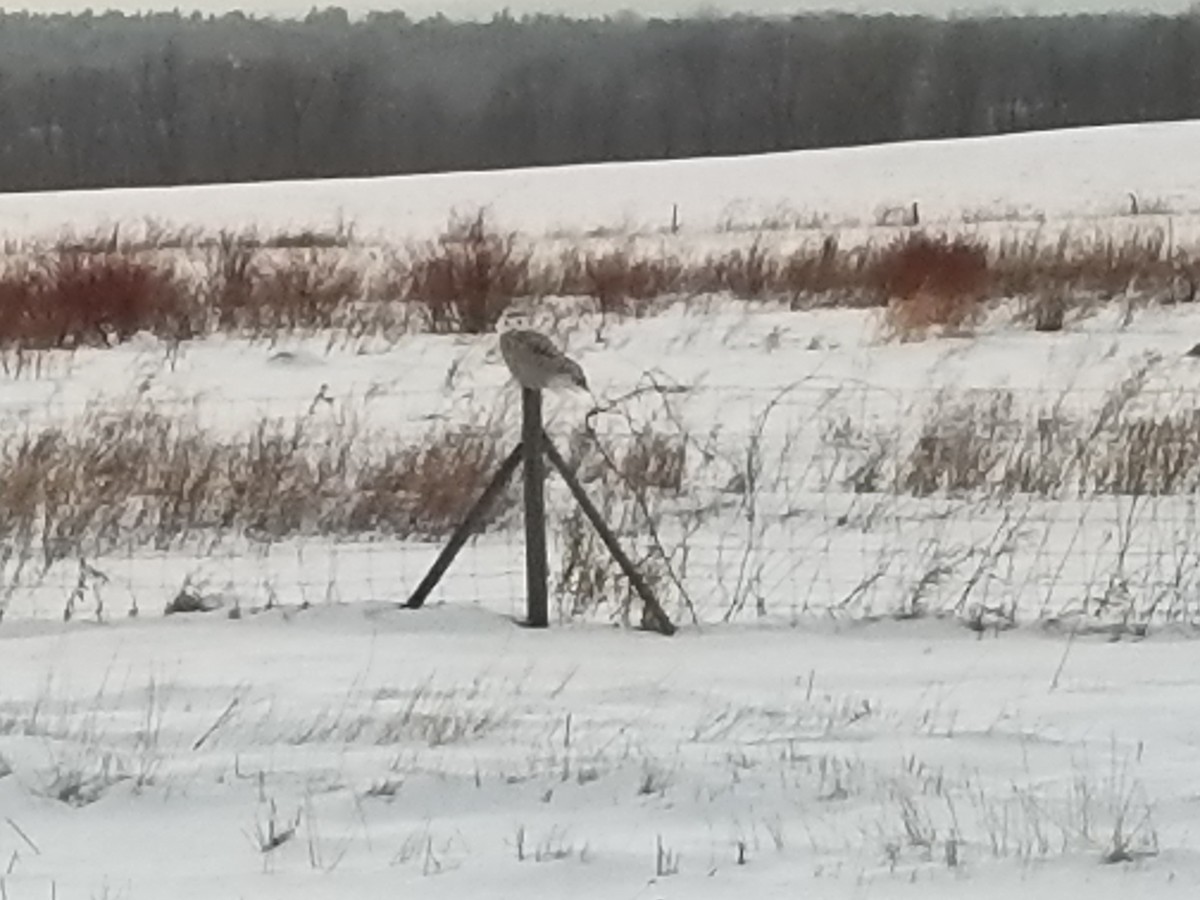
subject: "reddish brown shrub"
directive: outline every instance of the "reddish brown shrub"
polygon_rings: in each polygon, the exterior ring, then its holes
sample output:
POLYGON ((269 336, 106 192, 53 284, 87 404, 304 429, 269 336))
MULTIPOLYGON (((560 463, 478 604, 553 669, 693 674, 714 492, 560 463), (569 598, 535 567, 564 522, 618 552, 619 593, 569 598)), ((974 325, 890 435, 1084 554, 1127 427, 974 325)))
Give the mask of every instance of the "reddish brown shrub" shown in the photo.
MULTIPOLYGON (((364 470, 358 479, 344 527, 352 531, 376 531, 422 538, 437 538, 447 535, 459 524, 482 493, 502 460, 498 433, 486 427, 458 429, 429 435, 423 443, 402 448, 364 470)), ((488 522, 493 521, 513 504, 510 496, 500 498, 489 512, 488 522)))
POLYGON ((983 299, 988 286, 989 272, 986 248, 966 238, 931 237, 921 232, 897 240, 880 251, 873 267, 872 278, 875 293, 887 307, 887 324, 900 337, 914 336, 936 326, 953 329, 969 326, 981 315, 983 299))
POLYGON ((759 240, 755 239, 745 251, 737 249, 716 257, 710 257, 707 268, 717 290, 724 290, 741 299, 761 299, 770 294, 778 293, 777 263, 775 259, 766 252, 759 240))
POLYGON ((259 332, 331 328, 343 323, 345 316, 363 293, 362 274, 326 251, 310 250, 303 253, 286 253, 272 262, 248 252, 235 252, 221 257, 222 261, 210 299, 219 327, 259 332))
POLYGON ((875 265, 875 273, 879 289, 886 299, 908 299, 923 293, 946 295, 980 295, 987 284, 988 265, 986 248, 966 238, 931 237, 922 233, 916 233, 892 243, 881 251, 875 265))
POLYGON ((1152 302, 1189 302, 1196 298, 1200 253, 1160 227, 1124 234, 1064 234, 1049 242, 1036 233, 984 244, 975 239, 913 233, 885 244, 842 247, 834 234, 786 251, 757 240, 697 258, 629 244, 613 248, 572 247, 533 266, 532 242, 493 229, 483 215, 454 221, 440 239, 382 259, 345 249, 352 240, 352 228, 264 236, 252 231, 212 234, 147 224, 143 232, 102 231, 63 239, 51 249, 9 243, 7 253, 34 253, 32 260, 9 262, 0 273, 0 346, 25 350, 115 343, 142 329, 173 340, 224 329, 264 334, 293 329, 343 329, 355 335, 422 330, 475 333, 490 331, 514 298, 557 294, 594 297, 603 312, 639 316, 661 308, 661 300, 720 293, 800 307, 885 305, 886 325, 896 336, 913 337, 933 328, 962 329, 976 321, 988 297, 1014 297, 1026 303, 1026 318, 1039 330, 1060 330, 1074 310, 1114 297, 1152 302), (208 262, 197 285, 177 277, 169 260, 196 257, 208 262))
POLYGON ((450 228, 434 243, 414 251, 408 273, 409 278, 406 299, 421 305, 425 311, 430 329, 436 332, 484 333, 493 330, 497 321, 515 298, 531 293, 529 273, 531 253, 519 248, 516 234, 495 232, 489 226, 483 213, 473 218, 452 222, 450 228))
POLYGON ((175 277, 171 271, 117 255, 67 252, 41 258, 36 262, 13 267, 0 276, 0 344, 36 349, 104 346, 126 340, 141 330, 176 341, 194 334, 194 307, 190 293, 175 277))
POLYGON ((673 256, 651 258, 634 256, 628 249, 620 248, 596 254, 583 255, 577 251, 569 251, 560 258, 556 278, 547 280, 555 285, 554 292, 574 296, 591 296, 597 300, 602 311, 630 314, 636 314, 644 310, 645 301, 658 299, 681 290, 684 266, 673 256))

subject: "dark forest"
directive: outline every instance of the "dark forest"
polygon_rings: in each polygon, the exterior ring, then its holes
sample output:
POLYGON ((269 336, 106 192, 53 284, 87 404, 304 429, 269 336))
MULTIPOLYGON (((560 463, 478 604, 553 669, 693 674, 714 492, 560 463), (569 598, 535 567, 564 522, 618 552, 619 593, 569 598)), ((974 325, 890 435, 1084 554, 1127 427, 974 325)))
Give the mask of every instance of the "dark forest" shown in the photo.
POLYGON ((401 13, 374 14, 354 21, 339 9, 327 9, 293 22, 243 16, 0 13, 0 191, 371 175, 773 151, 1200 116, 1200 15, 942 18, 825 16, 645 20, 629 15, 600 20, 499 16, 488 22, 412 21, 401 13))

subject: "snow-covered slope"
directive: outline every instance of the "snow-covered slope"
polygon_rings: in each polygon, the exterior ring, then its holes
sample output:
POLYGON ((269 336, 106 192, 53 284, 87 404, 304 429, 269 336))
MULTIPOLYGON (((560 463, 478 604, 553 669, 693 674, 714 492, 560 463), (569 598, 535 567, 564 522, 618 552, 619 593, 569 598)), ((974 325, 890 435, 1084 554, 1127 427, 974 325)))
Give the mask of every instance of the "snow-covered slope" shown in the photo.
POLYGON ((0 196, 0 235, 57 234, 67 227, 83 232, 106 223, 154 220, 216 228, 328 226, 340 219, 355 224, 364 236, 381 235, 392 239, 431 236, 443 227, 451 210, 469 214, 486 206, 504 226, 533 233, 611 228, 660 230, 670 225, 675 204, 689 234, 712 230, 726 220, 749 223, 775 216, 826 217, 832 227, 874 223, 886 209, 918 203, 924 221, 960 222, 966 217, 1046 216, 1053 219, 1128 213, 1131 192, 1149 205, 1183 214, 1200 213, 1200 168, 1193 163, 1200 148, 1200 121, 1057 131, 955 141, 935 141, 742 157, 362 179, 0 196))

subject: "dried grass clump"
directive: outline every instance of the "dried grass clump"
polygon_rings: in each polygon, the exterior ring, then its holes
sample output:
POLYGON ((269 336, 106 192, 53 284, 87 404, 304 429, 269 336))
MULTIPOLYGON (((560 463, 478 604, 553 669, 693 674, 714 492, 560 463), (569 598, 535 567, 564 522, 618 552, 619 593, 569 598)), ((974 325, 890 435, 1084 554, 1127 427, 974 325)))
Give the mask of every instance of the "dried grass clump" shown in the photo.
POLYGON ((827 235, 818 248, 800 248, 789 254, 776 271, 780 289, 786 294, 793 309, 816 305, 862 305, 867 292, 870 254, 863 249, 842 251, 836 237, 827 235))
POLYGON ((194 336, 196 328, 194 302, 190 292, 170 269, 114 254, 70 253, 48 255, 10 265, 0 276, 0 345, 30 349, 49 349, 113 345, 144 331, 172 341, 194 336))
POLYGON ((778 260, 763 248, 761 241, 756 238, 745 250, 735 249, 720 256, 710 257, 706 264, 703 279, 708 282, 707 289, 711 291, 726 291, 738 299, 760 299, 781 293, 778 281, 778 260))
POLYGON ((968 329, 979 320, 989 297, 1013 297, 1020 302, 1019 318, 1040 331, 1060 331, 1079 308, 1118 298, 1123 302, 1190 302, 1200 280, 1195 248, 1179 246, 1170 232, 1157 225, 1125 233, 1063 234, 1051 242, 1036 234, 983 243, 979 239, 912 232, 886 243, 842 248, 835 233, 787 250, 761 238, 699 258, 628 243, 614 248, 572 247, 533 265, 533 243, 495 228, 482 213, 453 220, 437 240, 380 257, 353 249, 353 228, 342 223, 328 230, 265 233, 249 230, 213 234, 149 222, 140 228, 99 230, 39 248, 17 242, 6 245, 12 258, 0 278, 0 345, 28 349, 112 344, 141 329, 174 340, 225 330, 265 334, 298 329, 344 329, 357 336, 415 330, 472 334, 489 332, 514 299, 551 294, 592 297, 604 314, 645 315, 676 298, 725 293, 749 301, 784 302, 794 307, 882 305, 886 332, 902 339, 918 338, 934 330, 953 333, 968 329), (176 276, 173 262, 180 257, 204 260, 199 285, 176 276))
POLYGON ((363 294, 362 275, 357 269, 347 266, 341 259, 318 250, 310 250, 302 254, 289 253, 272 260, 251 261, 246 271, 240 274, 245 280, 224 281, 225 286, 234 285, 238 289, 217 291, 214 311, 220 328, 256 333, 335 328, 345 324, 363 294))
MULTIPOLYGON (((1098 434, 1099 424, 1065 417, 1060 411, 1031 417, 1017 413, 1015 395, 1010 391, 975 392, 958 398, 944 396, 930 409, 911 448, 900 458, 894 483, 895 491, 920 497, 971 494, 1008 497, 1025 493, 1048 498, 1082 490, 1078 474, 1089 465, 1088 453, 1104 452, 1088 436, 1098 434)), ((871 480, 871 487, 878 489, 878 478, 871 480)))
POLYGON ((255 334, 301 330, 329 329, 345 325, 364 294, 363 273, 338 253, 320 249, 266 252, 243 234, 223 232, 206 253, 206 275, 203 292, 210 327, 218 330, 247 332, 255 334))
MULTIPOLYGON (((345 529, 355 532, 378 532, 431 539, 447 535, 462 521, 470 508, 481 495, 503 459, 499 430, 490 426, 458 428, 429 434, 421 443, 393 451, 380 461, 365 468, 357 482, 345 518, 345 529)), ((497 521, 513 504, 512 496, 504 496, 491 507, 485 525, 497 521)))
POLYGON ((639 255, 624 247, 592 255, 571 249, 542 271, 541 278, 549 293, 594 297, 603 311, 629 315, 643 315, 655 300, 686 295, 725 293, 744 300, 785 300, 796 308, 813 296, 861 294, 864 282, 864 261, 870 255, 863 251, 840 252, 836 238, 828 237, 818 245, 801 247, 783 255, 772 252, 757 238, 745 249, 736 248, 687 262, 668 252, 660 256, 639 255))
POLYGON ((301 249, 305 250, 345 248, 355 245, 356 239, 354 224, 338 221, 334 226, 327 228, 308 227, 293 231, 281 231, 264 234, 252 233, 251 238, 257 241, 259 246, 278 249, 301 249))
POLYGON ((990 488, 995 473, 1012 444, 1013 398, 1011 392, 997 392, 981 400, 969 397, 957 402, 949 398, 940 398, 924 422, 914 445, 900 465, 897 477, 897 488, 904 493, 925 497, 940 492, 955 494, 990 488))
POLYGON ((256 250, 236 233, 225 231, 207 248, 205 256, 206 272, 203 285, 204 299, 208 308, 217 311, 215 318, 218 324, 222 317, 221 310, 236 310, 250 304, 255 282, 258 278, 256 250))
POLYGON ((1085 459, 1081 479, 1085 489, 1095 493, 1146 496, 1196 493, 1200 488, 1200 410, 1186 410, 1165 415, 1117 422, 1101 440, 1088 443, 1092 451, 1085 459))
POLYGON ((121 224, 97 227, 85 232, 65 231, 52 242, 54 251, 102 255, 107 254, 137 255, 170 250, 196 251, 210 248, 229 240, 251 249, 266 248, 299 250, 345 248, 355 245, 356 239, 354 225, 339 221, 329 227, 309 227, 296 230, 263 231, 254 226, 233 231, 210 232, 191 225, 184 225, 148 218, 137 224, 121 224))
MULTIPOLYGON (((558 523, 556 530, 559 561, 554 589, 559 619, 568 620, 593 615, 607 609, 611 618, 629 624, 635 607, 641 600, 581 511, 576 507, 558 523)), ((626 487, 611 485, 601 487, 594 498, 603 517, 617 532, 630 535, 647 533, 644 513, 623 494, 626 487)), ((634 556, 636 566, 652 592, 661 597, 668 584, 667 563, 661 554, 649 550, 634 556)), ((661 625, 643 602, 639 626, 648 630, 661 630, 661 625)))
POLYGON ((623 248, 588 255, 575 249, 564 253, 546 281, 554 286, 554 293, 594 297, 603 312, 633 315, 643 314, 648 308, 648 302, 679 293, 683 289, 685 268, 682 262, 672 255, 656 257, 638 256, 623 248))
MULTIPOLYGON (((943 397, 929 410, 910 449, 899 456, 894 490, 916 496, 978 494, 994 496, 1089 497, 1100 495, 1144 496, 1189 495, 1200 491, 1200 411, 1190 409, 1151 415, 1134 413, 1128 406, 1138 390, 1136 377, 1117 384, 1091 416, 1069 416, 1058 408, 1039 413, 1018 411, 1012 391, 973 393, 957 398, 943 397)), ((879 478, 870 478, 869 489, 880 490, 879 478)), ((833 444, 835 435, 825 438, 833 444)))
MULTIPOLYGON (((555 586, 556 604, 560 620, 569 620, 592 614, 606 605, 619 607, 628 601, 629 589, 591 525, 577 508, 561 521, 558 530, 560 555, 555 586)), ((612 493, 606 491, 602 498, 606 517, 612 517, 612 493)))
POLYGON ((936 326, 949 331, 961 331, 978 321, 983 312, 983 302, 989 283, 989 270, 986 247, 965 238, 932 237, 923 233, 914 233, 895 241, 880 252, 873 266, 873 280, 876 294, 886 306, 885 321, 890 332, 901 339, 920 337, 936 326))
POLYGON ((1082 236, 1064 233, 1054 242, 1044 243, 1039 235, 999 241, 993 254, 992 273, 995 290, 1004 296, 1034 296, 1053 289, 1104 299, 1132 293, 1152 296, 1168 294, 1179 273, 1179 263, 1163 228, 1151 228, 1122 235, 1101 234, 1082 236))
POLYGON ((530 268, 531 253, 519 246, 516 233, 499 233, 490 227, 484 213, 471 218, 455 220, 436 242, 414 250, 409 265, 405 299, 420 306, 424 312, 428 329, 438 333, 483 333, 491 331, 513 300, 531 293, 530 268))
MULTIPOLYGON (((15 435, 0 443, 0 539, 4 554, 40 559, 44 568, 71 557, 92 557, 116 550, 150 546, 164 549, 189 541, 231 535, 270 541, 298 535, 357 536, 375 534, 422 538, 442 536, 457 523, 482 490, 499 460, 498 434, 486 428, 431 433, 416 444, 381 452, 361 448, 362 437, 350 426, 331 434, 313 435, 306 423, 263 422, 240 438, 220 438, 197 427, 195 422, 141 408, 115 413, 93 412, 72 426, 15 435)), ((508 507, 502 502, 492 514, 498 515, 508 507)))
POLYGON ((631 436, 617 460, 620 477, 627 487, 636 492, 652 490, 676 493, 682 491, 686 467, 686 441, 683 436, 657 432, 651 428, 644 428, 631 436))
MULTIPOLYGON (((152 415, 131 412, 115 416, 89 415, 78 428, 54 428, 12 436, 0 448, 0 532, 7 547, 21 548, 19 556, 38 552, 45 568, 64 558, 94 554, 110 549, 129 537, 134 543, 149 539, 156 511, 142 506, 141 499, 157 487, 157 472, 176 470, 167 448, 183 448, 169 420, 152 415), (145 529, 139 537, 132 532, 145 529)), ((178 494, 167 502, 178 504, 185 502, 178 494)))
POLYGON ((29 434, 0 449, 0 479, 23 487, 18 498, 11 499, 7 510, 19 518, 20 529, 37 533, 46 564, 75 555, 96 555, 120 546, 154 546, 163 548, 203 532, 236 532, 276 538, 313 528, 331 483, 345 482, 345 474, 311 457, 301 426, 264 423, 239 441, 221 441, 202 431, 191 422, 162 415, 152 410, 138 409, 112 414, 94 412, 74 427, 29 434))
POLYGON ((1062 289, 1052 289, 1027 298, 1023 314, 1032 322, 1033 330, 1043 333, 1061 332, 1065 326, 1067 313, 1070 305, 1068 298, 1062 289))

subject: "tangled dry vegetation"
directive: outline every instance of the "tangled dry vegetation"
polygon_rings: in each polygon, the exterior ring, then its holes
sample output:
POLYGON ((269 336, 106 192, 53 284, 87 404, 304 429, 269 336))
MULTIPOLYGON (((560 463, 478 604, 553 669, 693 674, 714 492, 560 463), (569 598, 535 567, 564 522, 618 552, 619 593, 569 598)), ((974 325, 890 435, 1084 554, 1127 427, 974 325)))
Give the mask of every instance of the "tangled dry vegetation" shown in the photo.
MULTIPOLYGON (((138 546, 165 548, 184 542, 238 534, 274 541, 298 535, 341 537, 369 534, 420 539, 439 539, 460 522, 510 449, 503 425, 480 415, 469 422, 440 426, 406 438, 370 436, 348 420, 320 430, 304 419, 292 422, 265 420, 241 436, 225 437, 207 431, 190 418, 163 413, 146 403, 118 412, 95 408, 68 425, 27 430, 0 438, 0 537, 21 545, 41 545, 46 565, 73 555, 93 555, 138 546)), ((647 428, 614 449, 610 465, 590 456, 594 480, 619 481, 638 490, 681 491, 686 453, 679 440, 647 428)), ((516 496, 510 492, 492 509, 487 525, 498 523, 512 507, 516 496)))
MULTIPOLYGON (((747 435, 690 434, 679 415, 612 422, 598 434, 587 424, 560 441, 587 491, 662 601, 695 616, 687 585, 693 557, 724 546, 731 577, 725 591, 730 614, 765 602, 753 575, 766 533, 792 514, 795 492, 870 497, 869 507, 878 510, 909 498, 940 498, 970 504, 1021 497, 1036 504, 1110 497, 1193 497, 1200 489, 1200 415, 1193 410, 1154 411, 1142 404, 1145 376, 1136 372, 1089 413, 1022 406, 1023 398, 1003 390, 941 395, 884 430, 864 430, 854 421, 830 421, 823 432, 795 434, 773 428, 747 435)), ((0 588, 34 581, 53 567, 78 565, 145 550, 210 552, 219 545, 268 544, 292 539, 441 540, 462 520, 515 438, 497 422, 480 415, 410 435, 370 435, 345 418, 332 423, 264 421, 237 436, 221 436, 143 402, 121 413, 95 410, 69 425, 28 430, 0 439, 0 588)), ((629 622, 639 603, 594 532, 555 478, 550 489, 556 594, 562 619, 599 614, 629 622)), ((513 486, 491 509, 483 528, 507 533, 514 524, 519 491, 513 486)))
POLYGON ((925 410, 917 411, 915 435, 905 441, 896 429, 864 435, 847 422, 833 423, 826 430, 826 444, 845 447, 847 432, 855 432, 851 441, 858 449, 842 462, 842 485, 860 493, 891 492, 919 497, 937 496, 1010 497, 1023 494, 1048 500, 1108 496, 1149 497, 1188 496, 1200 491, 1200 412, 1190 407, 1161 411, 1138 411, 1137 403, 1146 372, 1140 370, 1112 388, 1093 412, 1073 413, 1057 406, 1046 409, 1022 409, 1013 391, 995 390, 941 395, 925 410))
POLYGON ((788 250, 770 246, 758 235, 742 246, 697 256, 639 247, 634 241, 574 245, 548 254, 528 237, 498 229, 483 214, 454 220, 436 240, 381 252, 357 243, 351 228, 265 235, 255 232, 209 234, 150 226, 131 238, 116 232, 61 239, 54 247, 9 245, 0 266, 0 347, 34 349, 108 345, 143 330, 172 342, 221 331, 263 336, 289 331, 338 330, 357 335, 425 330, 441 333, 489 332, 514 300, 552 296, 585 298, 604 313, 643 316, 678 300, 715 294, 804 308, 819 306, 878 307, 890 335, 907 340, 936 330, 963 331, 980 320, 992 300, 1017 297, 1023 306, 1018 319, 1040 330, 1059 330, 1073 311, 1115 298, 1167 302, 1194 301, 1200 266, 1192 249, 1173 246, 1167 232, 1156 226, 1120 237, 1063 235, 1049 242, 1038 232, 991 242, 975 237, 953 237, 915 229, 889 230, 884 240, 843 247, 835 233, 788 250))
MULTIPOLYGON (((335 537, 367 534, 428 538, 442 536, 459 521, 499 462, 497 430, 486 422, 416 435, 407 443, 391 446, 371 442, 350 425, 317 437, 304 423, 263 422, 248 434, 225 440, 201 429, 193 422, 142 408, 115 414, 93 411, 71 426, 9 436, 0 445, 0 534, 9 557, 38 555, 43 569, 63 559, 94 556, 141 547, 166 548, 188 542, 213 542, 234 534, 268 542, 302 534, 335 537)), ((504 515, 512 502, 504 501, 493 510, 493 520, 504 515)))
MULTIPOLYGON (((579 449, 573 455, 606 517, 622 534, 661 597, 686 614, 694 608, 685 585, 693 557, 720 546, 729 572, 742 572, 727 585, 728 609, 734 615, 750 602, 764 611, 766 601, 754 582, 755 567, 772 555, 766 546, 788 532, 778 518, 813 513, 796 497, 854 495, 869 500, 861 509, 901 509, 908 498, 939 500, 939 509, 1011 504, 1048 510, 1061 503, 1078 515, 1078 502, 1139 501, 1171 497, 1186 505, 1200 489, 1200 414, 1191 409, 1153 409, 1144 405, 1145 372, 1140 370, 1112 388, 1096 408, 1071 413, 1059 403, 1043 407, 1023 405, 1024 398, 1006 389, 941 394, 885 429, 863 430, 853 421, 831 421, 815 443, 776 431, 744 435, 744 446, 682 431, 665 423, 579 449), (779 471, 773 461, 777 451, 792 470, 779 471)), ((636 602, 582 516, 567 514, 558 527, 557 594, 563 619, 603 612, 625 620, 636 602)), ((943 561, 930 568, 929 578, 941 578, 943 561)))
MULTIPOLYGON (((271 235, 151 231, 135 240, 114 234, 64 241, 50 250, 12 246, 0 267, 0 348, 24 351, 117 344, 144 330, 172 343, 219 332, 264 336, 296 331, 481 333, 489 331, 514 300, 551 296, 587 297, 591 309, 618 316, 648 315, 672 302, 714 294, 799 308, 836 304, 878 310, 888 334, 902 340, 969 330, 1002 298, 1019 297, 1018 319, 1041 331, 1056 331, 1087 306, 1119 298, 1124 302, 1191 302, 1199 269, 1192 256, 1154 229, 1120 239, 1013 239, 992 243, 907 229, 881 243, 843 248, 834 235, 784 252, 754 237, 745 245, 694 258, 640 249, 635 243, 569 247, 550 257, 478 216, 456 222, 435 241, 380 255, 356 244, 352 231, 271 235)), ((220 438, 189 421, 141 404, 123 411, 96 411, 62 427, 12 433, 0 439, 0 564, 37 568, 147 547, 207 546, 228 537, 268 542, 303 536, 439 539, 460 522, 507 450, 508 435, 487 417, 385 441, 365 436, 351 422, 318 436, 308 422, 266 422, 236 438, 220 438)), ((805 488, 878 495, 1065 498, 1104 495, 1186 495, 1200 490, 1200 415, 1194 411, 1138 412, 1136 401, 1144 377, 1133 376, 1090 414, 1022 409, 1016 396, 1002 391, 941 398, 889 431, 861 434, 852 423, 834 423, 815 452, 828 454, 836 464, 798 466, 824 480, 805 488)), ((592 433, 572 442, 572 461, 651 583, 665 594, 681 594, 691 536, 717 516, 727 532, 734 515, 759 528, 753 497, 765 486, 757 435, 749 436, 723 499, 695 476, 724 450, 654 420, 625 422, 605 443, 592 433)), ((604 609, 628 617, 632 596, 586 521, 568 512, 558 528, 558 593, 564 618, 604 609)), ((504 525, 515 509, 514 492, 494 507, 487 527, 504 525)), ((729 608, 745 603, 750 589, 739 575, 729 608)))
MULTIPOLYGON (((0 439, 0 566, 6 587, 32 582, 60 564, 80 565, 113 554, 190 548, 206 552, 226 541, 250 541, 260 546, 293 538, 442 540, 463 520, 508 451, 512 438, 498 422, 478 415, 468 423, 448 424, 406 437, 370 435, 348 420, 323 429, 310 422, 263 421, 250 431, 229 437, 208 432, 190 418, 165 414, 146 403, 117 413, 96 408, 68 425, 27 430, 0 439)), ((685 449, 679 438, 647 429, 600 452, 591 449, 584 464, 596 500, 629 530, 660 514, 655 495, 677 495, 684 487, 685 449), (629 490, 638 492, 642 507, 624 503, 629 490)), ((568 518, 565 527, 569 540, 562 584, 583 584, 578 602, 591 609, 609 602, 627 611, 630 596, 624 579, 611 576, 612 564, 586 521, 568 518), (597 583, 587 582, 603 569, 610 573, 597 583)), ((514 485, 489 508, 482 530, 509 526, 519 495, 514 485)))

